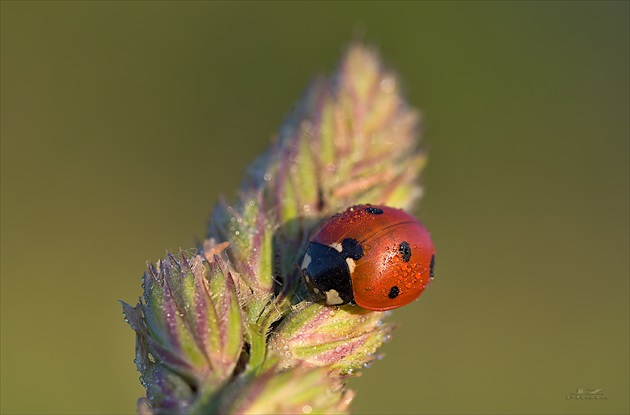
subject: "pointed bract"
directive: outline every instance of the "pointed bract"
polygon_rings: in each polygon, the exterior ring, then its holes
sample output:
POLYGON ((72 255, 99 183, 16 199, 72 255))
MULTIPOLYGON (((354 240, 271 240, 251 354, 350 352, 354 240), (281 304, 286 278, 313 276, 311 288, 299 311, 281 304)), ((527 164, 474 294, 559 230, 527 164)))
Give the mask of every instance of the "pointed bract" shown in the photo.
POLYGON ((391 329, 382 323, 383 313, 369 311, 356 306, 332 307, 314 303, 303 302, 297 306, 282 322, 272 334, 269 344, 270 354, 269 361, 278 363, 281 367, 304 366, 327 366, 337 374, 343 375, 352 373, 370 363, 375 357, 375 353, 391 329))
POLYGON ((202 255, 180 253, 177 257, 170 254, 154 268, 151 264, 143 279, 146 294, 136 308, 123 303, 123 310, 127 320, 137 335, 137 353, 136 364, 141 374, 141 379, 147 390, 149 405, 164 408, 172 408, 174 396, 178 395, 176 401, 182 400, 182 396, 193 397, 193 390, 206 389, 214 390, 231 376, 241 356, 243 345, 243 326, 238 296, 228 263, 217 255, 210 264, 202 255))
POLYGON ((274 367, 256 376, 243 377, 231 385, 212 401, 202 402, 207 404, 192 408, 191 413, 242 414, 298 414, 307 413, 330 414, 341 414, 346 413, 354 395, 351 391, 344 391, 342 382, 330 378, 325 368, 310 368, 299 367, 281 371, 274 367))

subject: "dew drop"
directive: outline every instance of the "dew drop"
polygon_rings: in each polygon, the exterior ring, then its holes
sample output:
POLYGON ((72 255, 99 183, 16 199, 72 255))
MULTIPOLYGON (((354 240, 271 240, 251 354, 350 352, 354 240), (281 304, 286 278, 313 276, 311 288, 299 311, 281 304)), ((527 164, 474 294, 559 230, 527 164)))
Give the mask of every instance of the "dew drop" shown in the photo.
POLYGON ((380 83, 380 88, 382 92, 387 93, 393 93, 396 87, 396 81, 394 77, 392 76, 386 76, 380 83))

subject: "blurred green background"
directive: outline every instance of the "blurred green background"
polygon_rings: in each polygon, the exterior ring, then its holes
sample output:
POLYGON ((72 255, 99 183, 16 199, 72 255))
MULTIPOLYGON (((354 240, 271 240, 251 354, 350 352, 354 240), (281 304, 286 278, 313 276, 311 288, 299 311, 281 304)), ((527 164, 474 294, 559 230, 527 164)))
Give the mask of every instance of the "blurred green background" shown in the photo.
POLYGON ((313 75, 331 72, 343 48, 358 32, 380 48, 386 61, 400 72, 410 102, 426 115, 424 144, 431 150, 421 217, 434 236, 438 252, 437 278, 419 302, 392 313, 399 328, 383 350, 387 357, 351 383, 359 391, 353 409, 358 413, 531 413, 629 413, 629 362, 629 2, 475 2, 333 3, 1 2, 1 170, 2 185, 1 412, 6 413, 131 413, 142 391, 134 364, 134 334, 123 320, 118 298, 133 303, 141 293, 140 280, 147 259, 156 260, 168 249, 187 248, 203 236, 210 210, 221 193, 233 197, 247 164, 265 149, 270 137, 313 75), (565 397, 580 388, 603 389, 603 400, 572 400, 565 397))

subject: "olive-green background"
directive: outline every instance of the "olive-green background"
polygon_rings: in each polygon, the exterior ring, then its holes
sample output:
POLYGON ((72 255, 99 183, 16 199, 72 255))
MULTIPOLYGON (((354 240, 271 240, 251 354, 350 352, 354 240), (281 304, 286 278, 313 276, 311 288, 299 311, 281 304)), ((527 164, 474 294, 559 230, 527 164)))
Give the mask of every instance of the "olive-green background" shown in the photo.
POLYGON ((264 147, 313 74, 332 71, 343 47, 358 33, 381 49, 386 61, 400 72, 410 102, 425 112, 425 142, 431 152, 421 216, 431 231, 438 249, 436 279, 419 301, 391 314, 399 329, 383 350, 386 356, 351 384, 359 391, 353 409, 359 413, 628 413, 629 145, 629 2, 475 2, 335 3, 1 2, 1 93, 2 183, 1 412, 6 413, 130 413, 142 391, 133 362, 134 335, 123 321, 117 300, 136 301, 145 259, 156 260, 168 249, 187 248, 203 236, 209 211, 221 193, 232 198, 247 165, 264 147), (602 400, 570 400, 565 397, 579 389, 603 389, 602 400))

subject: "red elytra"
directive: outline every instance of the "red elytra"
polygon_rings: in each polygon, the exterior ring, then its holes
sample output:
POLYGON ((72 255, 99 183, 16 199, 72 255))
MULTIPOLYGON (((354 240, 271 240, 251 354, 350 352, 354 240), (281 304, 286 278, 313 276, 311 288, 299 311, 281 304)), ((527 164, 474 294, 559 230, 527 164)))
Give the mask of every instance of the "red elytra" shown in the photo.
POLYGON ((429 232, 417 219, 402 210, 385 206, 357 205, 327 220, 312 236, 301 268, 306 285, 315 299, 325 299, 328 305, 355 303, 366 309, 382 311, 401 307, 418 298, 433 277, 434 259, 435 250, 429 232))

